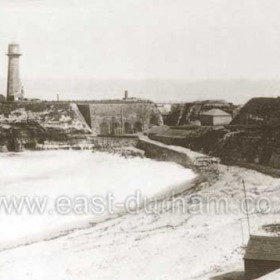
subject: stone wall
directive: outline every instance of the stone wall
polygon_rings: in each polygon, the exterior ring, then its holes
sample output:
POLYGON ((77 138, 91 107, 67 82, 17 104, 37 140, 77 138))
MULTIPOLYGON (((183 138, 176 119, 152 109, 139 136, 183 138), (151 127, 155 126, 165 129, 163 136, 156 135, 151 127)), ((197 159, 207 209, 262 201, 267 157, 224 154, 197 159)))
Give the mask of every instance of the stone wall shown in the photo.
POLYGON ((146 130, 154 125, 162 125, 163 121, 160 112, 154 103, 146 101, 130 101, 132 102, 124 101, 111 101, 111 102, 83 104, 78 104, 78 106, 85 119, 90 126, 94 135, 117 135, 132 134, 146 130))
POLYGON ((190 150, 182 147, 174 146, 169 146, 159 142, 150 139, 145 137, 140 137, 139 142, 138 140, 137 148, 144 150, 146 157, 162 161, 171 161, 179 164, 185 167, 194 170, 198 175, 199 173, 201 179, 210 183, 215 181, 219 175, 219 163, 218 159, 196 152, 190 150))
POLYGON ((163 161, 170 161, 175 162, 187 168, 192 168, 194 167, 193 163, 193 159, 185 152, 182 151, 182 150, 170 147, 155 141, 147 140, 149 139, 140 138, 136 147, 145 151, 145 156, 149 158, 155 159, 163 161))
POLYGON ((113 147, 127 147, 131 146, 132 147, 136 147, 138 142, 138 137, 95 137, 93 138, 92 139, 92 143, 96 145, 96 146, 100 145, 106 147, 104 146, 113 147))
POLYGON ((91 127, 91 121, 90 106, 87 104, 77 104, 77 106, 80 112, 83 116, 85 120, 89 127, 91 127))

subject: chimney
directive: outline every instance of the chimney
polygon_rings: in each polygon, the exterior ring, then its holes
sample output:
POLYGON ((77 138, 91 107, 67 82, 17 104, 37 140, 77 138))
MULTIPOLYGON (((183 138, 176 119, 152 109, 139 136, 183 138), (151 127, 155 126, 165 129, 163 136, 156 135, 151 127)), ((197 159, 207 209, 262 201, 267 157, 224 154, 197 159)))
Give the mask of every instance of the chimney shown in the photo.
POLYGON ((124 100, 127 100, 128 98, 128 91, 126 89, 124 95, 124 100))

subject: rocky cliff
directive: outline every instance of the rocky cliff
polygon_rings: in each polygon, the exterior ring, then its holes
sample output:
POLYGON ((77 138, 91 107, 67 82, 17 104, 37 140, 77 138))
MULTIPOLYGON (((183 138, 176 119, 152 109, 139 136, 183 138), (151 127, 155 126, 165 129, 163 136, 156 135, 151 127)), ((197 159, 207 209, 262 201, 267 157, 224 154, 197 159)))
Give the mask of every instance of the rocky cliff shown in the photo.
POLYGON ((0 142, 2 151, 8 150, 13 151, 17 151, 24 148, 34 148, 37 143, 43 143, 46 141, 67 141, 73 138, 82 138, 91 133, 91 131, 79 113, 75 104, 66 103, 44 102, 25 102, 21 103, 0 103, 0 142))

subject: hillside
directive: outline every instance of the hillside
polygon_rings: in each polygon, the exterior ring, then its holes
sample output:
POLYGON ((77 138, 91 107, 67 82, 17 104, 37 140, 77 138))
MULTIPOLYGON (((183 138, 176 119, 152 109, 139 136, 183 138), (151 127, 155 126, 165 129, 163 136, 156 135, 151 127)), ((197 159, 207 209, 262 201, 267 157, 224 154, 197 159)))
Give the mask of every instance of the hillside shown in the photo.
POLYGON ((167 118, 165 124, 168 125, 183 125, 196 124, 199 119, 200 114, 209 110, 216 108, 220 109, 234 116, 239 106, 234 105, 231 103, 221 100, 205 100, 203 101, 198 101, 194 102, 177 104, 172 106, 170 115, 167 118))
POLYGON ((234 125, 279 125, 280 121, 280 98, 267 98, 261 97, 263 98, 254 98, 248 101, 241 109, 234 119, 231 124, 234 125))

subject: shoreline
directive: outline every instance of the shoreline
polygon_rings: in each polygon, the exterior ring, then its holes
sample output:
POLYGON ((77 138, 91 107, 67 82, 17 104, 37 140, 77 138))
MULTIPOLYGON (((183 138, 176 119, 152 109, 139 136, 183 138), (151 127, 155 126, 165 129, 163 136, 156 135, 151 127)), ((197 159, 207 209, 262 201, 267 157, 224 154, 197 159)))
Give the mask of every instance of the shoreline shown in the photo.
MULTIPOLYGON (((141 211, 136 215, 124 214, 120 213, 102 222, 92 224, 86 228, 78 228, 74 230, 62 233, 58 236, 27 245, 9 249, 2 252, 5 266, 6 258, 19 251, 24 252, 31 252, 40 257, 41 253, 36 251, 47 242, 46 255, 55 252, 61 254, 72 250, 82 258, 92 253, 93 247, 96 254, 102 254, 104 250, 110 255, 118 259, 116 262, 119 266, 119 260, 136 254, 137 248, 143 244, 154 242, 160 238, 153 247, 144 249, 148 254, 163 250, 163 254, 174 255, 174 249, 171 244, 181 243, 178 253, 178 257, 174 260, 187 267, 183 277, 189 276, 189 279, 207 279, 215 276, 242 266, 242 258, 243 252, 240 231, 239 216, 198 215, 190 216, 180 214, 180 211, 172 215, 168 212, 159 214, 147 215, 141 211), (207 249, 206 257, 214 249, 214 259, 201 270, 188 266, 188 259, 191 263, 198 255, 188 255, 185 250, 190 250, 194 247, 201 252, 207 249), (220 239, 224 235, 224 231, 229 235, 231 240, 224 249, 220 245, 220 239), (116 244, 117 248, 112 251, 106 242, 116 244), (69 242, 73 245, 63 250, 65 242, 69 242), (87 237, 86 245, 79 247, 79 243, 83 243, 87 237), (129 246, 129 255, 125 247, 129 246), (190 274, 187 273, 190 268, 190 274)), ((269 178, 252 170, 243 169, 238 167, 228 167, 221 164, 221 171, 220 178, 210 186, 201 185, 204 181, 202 177, 198 177, 188 184, 188 188, 179 189, 175 196, 186 200, 193 194, 205 194, 224 195, 232 199, 237 199, 241 194, 242 189, 239 185, 239 180, 244 179, 249 181, 249 192, 254 194, 257 187, 263 188, 262 184, 266 183, 272 187, 276 185, 277 179, 269 178)), ((273 217, 259 217, 254 215, 252 220, 255 227, 273 219, 273 217)), ((155 265, 161 262, 161 256, 154 255, 155 265)), ((181 279, 175 269, 174 274, 170 272, 177 279, 181 279)), ((6 273, 5 268, 0 270, 0 275, 6 273)), ((97 260, 91 260, 91 264, 98 264, 97 260)), ((16 266, 18 259, 12 259, 16 266)), ((171 196, 162 199, 171 200, 171 196)), ((102 267, 97 270, 104 273, 102 267)), ((71 266, 75 264, 70 259, 71 266)), ((114 268, 107 268, 111 270, 114 272, 114 268)), ((132 279, 140 279, 136 277, 132 279)))
MULTIPOLYGON (((106 211, 104 214, 99 215, 85 214, 82 218, 83 219, 75 221, 75 218, 72 222, 71 216, 69 222, 66 220, 67 223, 60 226, 58 225, 58 230, 47 232, 46 237, 43 237, 44 234, 38 233, 32 233, 26 236, 20 237, 19 241, 8 241, 7 245, 3 246, 0 251, 3 251, 36 243, 43 241, 46 241, 58 238, 61 236, 66 236, 73 232, 93 227, 97 224, 102 223, 106 221, 114 219, 124 215, 135 215, 130 213, 125 209, 116 208, 112 214, 106 211), (63 227, 60 231, 59 227, 63 227), (12 244, 19 243, 15 245, 12 244), (66 228, 71 227, 68 229, 66 228)), ((153 202, 154 200, 159 201, 163 200, 170 197, 172 195, 178 195, 179 192, 182 192, 189 188, 193 187, 194 183, 194 180, 197 180, 197 175, 193 178, 188 178, 186 174, 184 180, 179 181, 172 184, 164 185, 162 186, 163 190, 148 191, 146 186, 145 179, 143 184, 143 197, 148 198, 147 203, 153 202), (155 194, 152 193, 155 192, 155 194)), ((125 160, 133 160, 140 157, 135 156, 131 156, 128 158, 116 153, 110 153, 106 152, 106 154, 113 156, 120 157, 118 158, 123 158, 120 163, 127 161, 125 160)), ((48 200, 48 208, 49 206, 53 207, 52 189, 48 195, 49 199, 48 200)), ((69 156, 68 152, 80 153, 82 151, 70 150, 64 151, 59 149, 62 153, 66 153, 68 154, 67 158, 71 157, 71 153, 69 156)), ((126 196, 119 201, 121 201, 127 196, 134 195, 134 191, 128 188, 128 192, 126 196)), ((85 157, 83 155, 82 158, 89 159, 91 158, 91 151, 83 150, 89 155, 85 157)), ((44 151, 28 151, 29 154, 28 158, 33 159, 32 152, 46 152, 44 151)), ((23 162, 24 158, 23 156, 24 152, 22 153, 16 153, 12 155, 19 156, 23 162)), ((100 191, 97 187, 96 192, 94 188, 92 195, 98 195, 100 191)), ((11 182, 9 178, 7 178, 6 181, 9 185, 10 183, 12 188, 15 183, 11 182)), ((139 204, 136 210, 141 211, 143 204, 139 204)), ((107 186, 105 182, 105 191, 104 195, 102 190, 101 194, 105 196, 107 186)), ((4 156, 3 161, 9 155, 8 153, 6 154, 1 154, 4 156)), ((146 158, 146 163, 152 162, 153 160, 146 158)), ((73 191, 70 191, 68 196, 73 197, 73 191)), ((43 215, 48 218, 49 213, 48 211, 43 215)), ((24 174, 21 174, 19 178, 25 178, 24 174)), ((55 156, 56 151, 50 151, 51 153, 55 156)), ((37 158, 41 158, 41 154, 34 157, 37 158)), ((3 193, 4 195, 7 191, 7 188, 5 188, 3 193)), ((81 192, 86 196, 88 196, 87 192, 81 192)), ((11 157, 12 162, 16 161, 15 156, 13 160, 11 157)), ((61 157, 62 158, 67 154, 62 154, 61 157)), ((107 158, 111 159, 111 157, 105 156, 105 159, 107 158)), ((104 154, 104 151, 97 151, 104 154)), ((1 217, 4 218, 3 222, 5 222, 5 216, 1 217)), ((37 183, 36 182, 33 188, 35 188, 37 183)), ((97 155, 97 159, 101 156, 97 155)), ((156 166, 155 163, 156 163, 154 160, 154 166, 156 166)), ((36 222, 37 217, 34 217, 36 222)), ((102 155, 101 160, 104 158, 102 155)), ((80 160, 76 163, 79 164, 80 160)), ((182 175, 185 174, 181 171, 182 175)), ((119 183, 115 186, 118 187, 119 183)), ((141 159, 138 159, 138 163, 141 159)), ((112 164, 116 165, 116 162, 112 164)), ((178 173, 180 176, 180 171, 178 173)), ((127 191, 124 191, 124 195, 125 193, 127 191)), ((120 198, 117 198, 117 202, 118 200, 120 198)), ((118 204, 115 205, 118 207, 118 204)), ((117 157, 117 161, 119 161, 117 157)), ((95 182, 96 180, 92 181, 95 182)), ((36 188, 35 193, 36 195, 36 188)), ((49 156, 46 157, 49 158, 49 156)), ((95 163, 98 164, 98 162, 95 163)), ((56 182, 52 183, 53 184, 56 182)), ((67 192, 67 187, 66 190, 67 192)), ((5 177, 4 180, 5 181, 5 177)), ((50 217, 51 220, 51 216, 50 217)))

